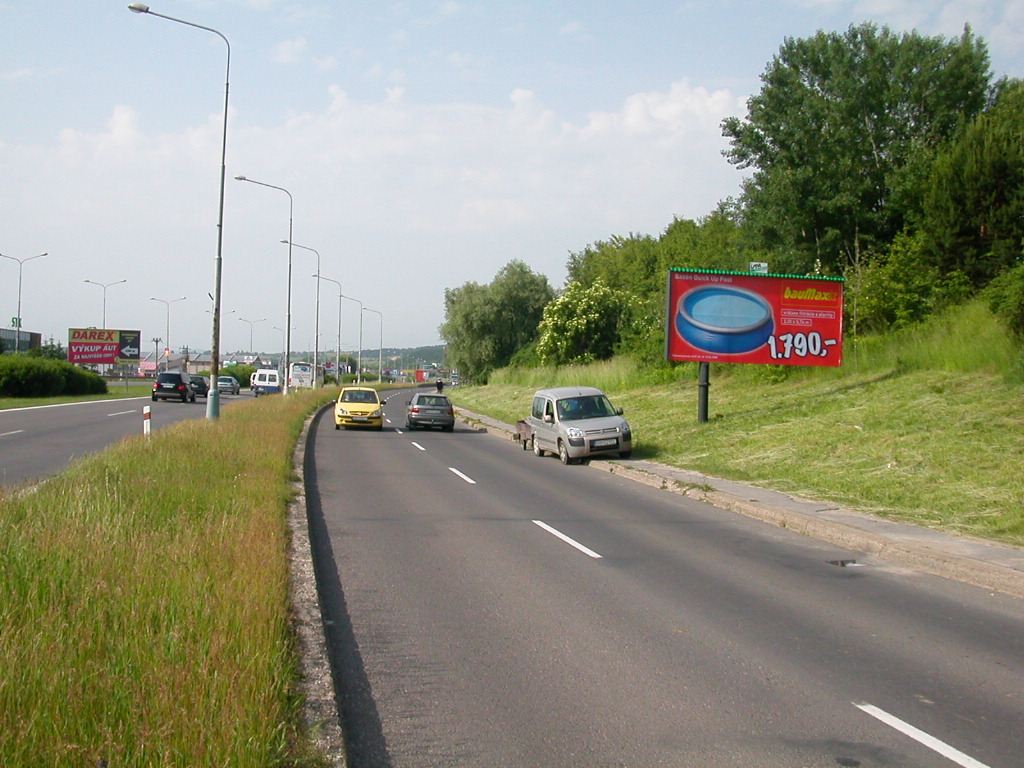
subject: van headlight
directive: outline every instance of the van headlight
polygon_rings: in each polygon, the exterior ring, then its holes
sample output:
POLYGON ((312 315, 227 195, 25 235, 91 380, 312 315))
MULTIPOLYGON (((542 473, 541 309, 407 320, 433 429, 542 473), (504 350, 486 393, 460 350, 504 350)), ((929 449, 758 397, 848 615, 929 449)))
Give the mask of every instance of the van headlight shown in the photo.
POLYGON ((620 429, 621 433, 624 440, 631 440, 631 429, 629 423, 623 423, 620 429))
POLYGON ((582 429, 575 427, 568 427, 566 430, 566 434, 569 439, 577 440, 584 438, 584 433, 582 429))

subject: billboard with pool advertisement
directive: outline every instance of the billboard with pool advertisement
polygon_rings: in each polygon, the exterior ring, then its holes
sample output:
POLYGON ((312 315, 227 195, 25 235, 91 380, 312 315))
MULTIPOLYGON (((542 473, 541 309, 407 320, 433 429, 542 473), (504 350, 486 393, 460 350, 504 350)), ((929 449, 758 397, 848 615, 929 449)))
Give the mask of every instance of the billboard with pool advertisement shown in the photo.
POLYGON ((813 278, 783 275, 767 275, 707 270, 671 270, 668 275, 666 359, 678 361, 718 362, 839 367, 842 361, 843 281, 839 278, 813 278))

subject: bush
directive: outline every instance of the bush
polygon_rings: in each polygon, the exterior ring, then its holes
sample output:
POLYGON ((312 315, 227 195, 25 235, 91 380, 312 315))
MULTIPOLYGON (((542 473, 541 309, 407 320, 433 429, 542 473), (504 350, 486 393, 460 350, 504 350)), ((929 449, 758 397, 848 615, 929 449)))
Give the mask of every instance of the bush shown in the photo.
POLYGON ((23 355, 6 355, 0 358, 0 397, 49 397, 61 395, 102 394, 107 392, 106 382, 98 375, 62 361, 30 357, 23 355))
POLYGON ((993 313, 1006 323, 1010 330, 1019 338, 1024 339, 1024 263, 1020 263, 1011 269, 1005 271, 990 282, 985 293, 989 306, 993 313))

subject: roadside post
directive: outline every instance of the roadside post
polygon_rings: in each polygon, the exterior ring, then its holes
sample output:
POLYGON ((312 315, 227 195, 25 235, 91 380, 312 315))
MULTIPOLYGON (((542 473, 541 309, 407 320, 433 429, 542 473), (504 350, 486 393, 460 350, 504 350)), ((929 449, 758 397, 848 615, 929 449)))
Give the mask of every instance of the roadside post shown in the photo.
POLYGON ((151 430, 151 406, 147 405, 143 407, 143 434, 147 437, 149 437, 151 430))

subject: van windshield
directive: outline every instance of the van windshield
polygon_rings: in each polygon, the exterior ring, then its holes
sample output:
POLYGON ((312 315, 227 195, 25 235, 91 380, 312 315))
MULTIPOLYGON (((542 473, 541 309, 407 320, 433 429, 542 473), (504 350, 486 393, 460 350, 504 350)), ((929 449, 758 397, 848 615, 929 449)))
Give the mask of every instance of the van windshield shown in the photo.
POLYGON ((558 400, 556 404, 559 420, 564 421, 606 417, 616 415, 615 410, 606 395, 592 395, 567 398, 558 400))

